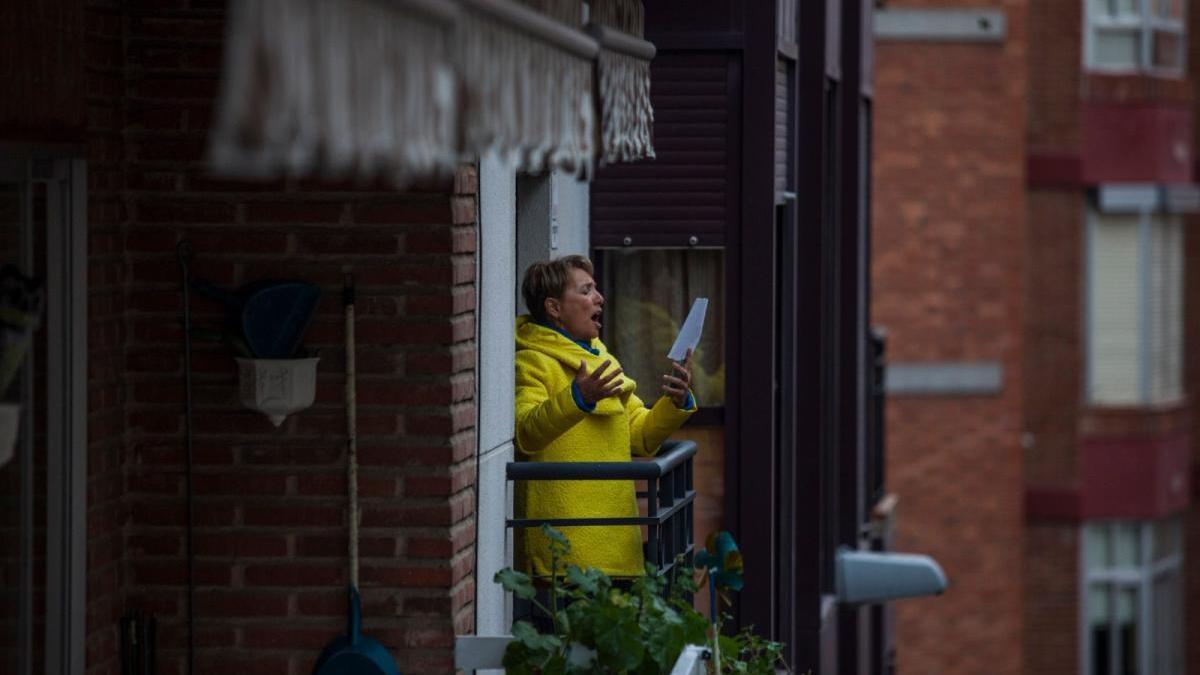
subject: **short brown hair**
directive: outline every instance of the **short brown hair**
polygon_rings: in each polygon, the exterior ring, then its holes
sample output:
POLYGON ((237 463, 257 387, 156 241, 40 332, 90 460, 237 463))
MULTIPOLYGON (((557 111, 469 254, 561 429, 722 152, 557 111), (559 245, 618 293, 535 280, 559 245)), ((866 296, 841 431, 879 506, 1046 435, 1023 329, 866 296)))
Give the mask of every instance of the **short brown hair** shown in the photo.
POLYGON ((570 255, 546 261, 537 262, 530 266, 525 273, 521 289, 522 295, 530 314, 534 320, 543 323, 548 321, 545 310, 545 300, 549 298, 561 298, 567 286, 570 269, 580 269, 594 276, 594 268, 592 263, 587 257, 580 255, 570 255))

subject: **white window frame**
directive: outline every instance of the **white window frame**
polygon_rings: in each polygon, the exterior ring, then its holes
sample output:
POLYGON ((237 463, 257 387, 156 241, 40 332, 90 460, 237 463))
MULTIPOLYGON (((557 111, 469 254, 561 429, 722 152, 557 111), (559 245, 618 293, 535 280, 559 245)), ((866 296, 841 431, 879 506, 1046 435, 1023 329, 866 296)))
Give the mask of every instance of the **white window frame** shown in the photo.
POLYGON ((30 673, 33 645, 33 499, 33 440, 29 431, 34 425, 32 361, 36 358, 45 362, 45 443, 44 672, 48 675, 83 675, 86 666, 87 552, 87 300, 87 164, 73 147, 2 144, 0 148, 0 178, 25 185, 20 265, 27 271, 33 268, 33 184, 45 185, 45 354, 32 345, 23 370, 23 413, 18 451, 22 465, 22 554, 18 669, 30 673))
MULTIPOLYGON (((1164 0, 1135 0, 1139 11, 1132 16, 1116 18, 1099 14, 1094 11, 1093 4, 1097 0, 1082 0, 1084 7, 1084 32, 1083 67, 1085 71, 1110 74, 1135 74, 1142 73, 1167 78, 1180 78, 1186 76, 1188 55, 1187 38, 1188 1, 1182 0, 1182 16, 1179 20, 1162 17, 1153 11, 1153 5, 1164 0), (1133 67, 1104 66, 1096 63, 1096 32, 1105 31, 1137 30, 1140 38, 1138 64, 1133 67), (1180 67, 1172 68, 1155 66, 1153 62, 1153 36, 1156 31, 1175 33, 1180 37, 1180 67)), ((1113 3, 1120 0, 1106 0, 1113 3)))
MULTIPOLYGON (((1182 381, 1174 399, 1157 400, 1153 393, 1153 370, 1150 297, 1152 286, 1150 263, 1152 228, 1161 225, 1155 223, 1155 218, 1182 218, 1181 214, 1166 212, 1148 203, 1136 203, 1138 195, 1131 192, 1136 199, 1127 203, 1114 199, 1112 204, 1106 205, 1102 194, 1098 204, 1089 204, 1086 208, 1084 243, 1083 320, 1084 339, 1083 394, 1086 405, 1093 407, 1141 407, 1167 405, 1182 400, 1185 394, 1182 381), (1137 216, 1139 268, 1138 275, 1139 320, 1138 359, 1139 378, 1137 399, 1129 402, 1109 402, 1097 401, 1094 391, 1096 320, 1093 310, 1095 287, 1095 271, 1094 267, 1096 231, 1103 216, 1137 216)), ((1178 377, 1182 378, 1183 359, 1180 353, 1178 377)), ((1181 351, 1186 347, 1181 338, 1178 346, 1181 351)), ((1184 322, 1181 306, 1178 321, 1184 322)), ((1150 186, 1149 191, 1157 194, 1157 190, 1150 186)), ((1186 276, 1186 269, 1181 269, 1180 274, 1186 276)), ((1186 266, 1186 258, 1179 264, 1186 266)), ((1185 276, 1179 282, 1185 282, 1185 276)))
MULTIPOLYGON (((1153 528, 1157 521, 1132 521, 1110 520, 1085 522, 1079 531, 1080 596, 1079 609, 1081 672, 1087 674, 1093 672, 1090 620, 1090 591, 1094 585, 1108 585, 1114 588, 1134 588, 1138 590, 1138 603, 1137 612, 1139 673, 1154 673, 1154 638, 1157 630, 1165 630, 1170 627, 1154 627, 1155 614, 1153 602, 1154 583, 1159 577, 1174 573, 1182 584, 1184 539, 1181 519, 1173 518, 1166 521, 1172 526, 1175 539, 1174 553, 1155 562, 1153 552, 1153 528), (1142 561, 1135 567, 1113 567, 1102 569, 1090 569, 1087 562, 1087 532, 1090 527, 1113 527, 1118 525, 1133 525, 1137 527, 1142 561)), ((1119 672, 1115 669, 1120 661, 1119 642, 1116 638, 1116 621, 1110 617, 1110 672, 1119 672)), ((1109 537, 1109 548, 1114 545, 1115 537, 1109 537)), ((1183 637, 1178 646, 1183 651, 1183 637)))

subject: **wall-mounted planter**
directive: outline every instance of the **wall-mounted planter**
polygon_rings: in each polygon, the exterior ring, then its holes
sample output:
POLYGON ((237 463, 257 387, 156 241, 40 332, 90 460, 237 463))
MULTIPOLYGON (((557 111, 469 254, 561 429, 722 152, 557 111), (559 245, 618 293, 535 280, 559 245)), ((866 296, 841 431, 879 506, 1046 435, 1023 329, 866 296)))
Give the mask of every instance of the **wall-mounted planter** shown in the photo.
POLYGON ((263 359, 237 358, 240 384, 240 397, 243 404, 266 415, 277 428, 287 416, 311 406, 315 396, 316 367, 319 357, 298 359, 263 359))
POLYGON ((4 466, 14 457, 15 445, 18 435, 21 414, 21 408, 20 404, 6 403, 0 405, 0 467, 4 466))

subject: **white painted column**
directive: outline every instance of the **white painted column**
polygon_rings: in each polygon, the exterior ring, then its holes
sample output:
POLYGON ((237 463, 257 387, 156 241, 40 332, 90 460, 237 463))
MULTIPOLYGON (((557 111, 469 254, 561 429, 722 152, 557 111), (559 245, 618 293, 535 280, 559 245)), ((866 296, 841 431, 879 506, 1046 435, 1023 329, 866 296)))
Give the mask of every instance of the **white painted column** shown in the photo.
POLYGON ((516 300, 514 293, 516 266, 516 177, 507 166, 492 156, 480 161, 480 205, 478 317, 478 484, 476 590, 476 632, 480 635, 500 635, 509 633, 511 621, 511 601, 500 586, 492 582, 493 574, 512 562, 512 543, 504 520, 511 511, 511 499, 505 479, 505 464, 513 459, 514 397, 514 335, 516 300))

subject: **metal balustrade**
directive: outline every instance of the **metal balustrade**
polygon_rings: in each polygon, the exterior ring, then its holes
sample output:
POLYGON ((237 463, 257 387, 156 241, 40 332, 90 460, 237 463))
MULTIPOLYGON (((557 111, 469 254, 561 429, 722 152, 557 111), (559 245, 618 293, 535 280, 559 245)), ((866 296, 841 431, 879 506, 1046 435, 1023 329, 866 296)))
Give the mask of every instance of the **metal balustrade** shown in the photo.
POLYGON ((666 441, 654 458, 624 462, 509 462, 506 467, 507 481, 562 480, 631 480, 645 483, 645 488, 637 492, 637 497, 645 499, 646 515, 616 517, 576 518, 512 518, 506 520, 506 526, 514 529, 536 527, 546 524, 553 526, 592 526, 637 525, 646 527, 645 558, 663 572, 670 570, 678 556, 682 555, 685 565, 691 565, 694 550, 693 511, 695 497, 693 463, 698 448, 693 441, 666 441))

